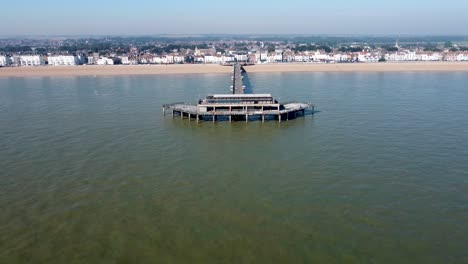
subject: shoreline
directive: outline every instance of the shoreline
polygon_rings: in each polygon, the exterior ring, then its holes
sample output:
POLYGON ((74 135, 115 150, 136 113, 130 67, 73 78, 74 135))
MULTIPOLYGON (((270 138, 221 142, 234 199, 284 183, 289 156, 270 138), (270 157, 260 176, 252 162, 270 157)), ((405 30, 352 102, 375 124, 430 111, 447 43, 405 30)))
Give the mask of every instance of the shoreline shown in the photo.
MULTIPOLYGON (((171 64, 167 65, 110 65, 106 66, 92 65, 66 66, 5 67, 0 68, 0 77, 43 77, 66 76, 113 76, 136 75, 157 75, 180 74, 221 74, 231 73, 231 67, 212 64, 171 64)), ((293 63, 259 64, 245 67, 248 73, 271 73, 294 72, 468 72, 468 62, 388 62, 384 63, 293 63)))

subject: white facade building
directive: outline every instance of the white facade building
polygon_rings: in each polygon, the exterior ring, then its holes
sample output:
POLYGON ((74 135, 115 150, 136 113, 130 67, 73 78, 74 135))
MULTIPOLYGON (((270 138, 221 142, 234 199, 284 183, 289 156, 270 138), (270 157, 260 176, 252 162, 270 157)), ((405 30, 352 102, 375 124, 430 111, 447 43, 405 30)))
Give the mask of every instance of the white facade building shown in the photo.
POLYGON ((202 56, 195 56, 194 58, 194 62, 199 63, 204 63, 205 61, 204 57, 202 56))
POLYGON ((328 61, 332 60, 332 56, 331 58, 328 54, 323 54, 319 52, 321 51, 316 51, 313 56, 313 60, 316 61, 328 61))
POLYGON ((181 55, 174 55, 173 58, 173 63, 184 63, 185 59, 185 57, 181 55))
POLYGON ((283 60, 283 56, 282 52, 275 52, 274 57, 274 61, 277 62, 282 62, 283 60))
POLYGON ((233 62, 235 61, 235 57, 231 56, 223 56, 222 59, 222 63, 226 63, 233 62))
POLYGON ((457 61, 468 61, 468 53, 464 53, 466 54, 458 54, 457 57, 457 61))
POLYGON ((0 66, 9 66, 11 63, 10 58, 6 56, 0 56, 0 66))
POLYGON ((104 57, 99 59, 96 62, 96 64, 101 65, 112 65, 114 64, 113 60, 109 58, 104 57))
POLYGON ((59 55, 55 56, 49 56, 48 59, 48 64, 51 65, 55 66, 68 65, 75 65, 79 64, 79 60, 78 57, 71 55, 59 55))
POLYGON ((162 63, 162 58, 158 56, 155 56, 154 58, 153 56, 152 63, 157 64, 162 64, 163 62, 162 63))
POLYGON ((235 54, 234 57, 235 57, 237 61, 241 61, 244 62, 248 60, 248 58, 247 54, 235 54))
POLYGON ((38 55, 21 55, 20 58, 20 65, 23 66, 35 66, 44 65, 45 63, 45 62, 42 56, 38 55))
POLYGON ((119 57, 121 60, 121 62, 123 65, 127 65, 131 64, 131 63, 128 56, 121 56, 119 57))
POLYGON ((359 53, 358 56, 358 61, 361 62, 378 62, 380 58, 381 58, 379 54, 363 53, 359 53))

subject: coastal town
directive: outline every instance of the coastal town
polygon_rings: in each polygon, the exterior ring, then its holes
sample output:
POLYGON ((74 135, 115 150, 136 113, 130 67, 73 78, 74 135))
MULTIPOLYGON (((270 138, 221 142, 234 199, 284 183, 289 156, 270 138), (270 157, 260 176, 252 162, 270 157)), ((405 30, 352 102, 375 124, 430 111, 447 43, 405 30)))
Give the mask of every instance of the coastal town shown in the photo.
POLYGON ((397 38, 394 43, 373 44, 369 42, 348 42, 333 44, 307 41, 239 39, 224 39, 206 40, 200 39, 164 40, 120 38, 102 39, 25 40, 9 39, 0 40, 0 67, 41 66, 41 65, 60 66, 87 65, 120 65, 155 64, 228 64, 234 62, 240 62, 250 64, 301 63, 367 63, 390 62, 434 62, 438 61, 455 62, 468 61, 468 47, 456 44, 449 41, 436 44, 423 44, 411 42, 400 42, 397 38))

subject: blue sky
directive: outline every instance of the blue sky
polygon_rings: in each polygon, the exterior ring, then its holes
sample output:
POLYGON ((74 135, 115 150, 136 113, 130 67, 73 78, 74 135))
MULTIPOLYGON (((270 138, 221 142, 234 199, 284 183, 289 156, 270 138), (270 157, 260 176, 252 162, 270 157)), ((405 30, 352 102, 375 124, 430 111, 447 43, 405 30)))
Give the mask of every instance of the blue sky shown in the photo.
POLYGON ((375 34, 383 35, 390 34, 412 35, 431 34, 439 35, 458 34, 468 35, 468 0, 448 0, 444 1, 432 0, 373 0, 335 0, 321 1, 291 0, 285 1, 269 0, 237 0, 233 1, 199 0, 157 1, 143 0, 126 1, 114 0, 84 0, 80 1, 52 0, 35 1, 31 0, 6 0, 0 6, 0 35, 54 35, 107 34, 125 35, 142 34, 203 34, 216 33, 239 34, 375 34))

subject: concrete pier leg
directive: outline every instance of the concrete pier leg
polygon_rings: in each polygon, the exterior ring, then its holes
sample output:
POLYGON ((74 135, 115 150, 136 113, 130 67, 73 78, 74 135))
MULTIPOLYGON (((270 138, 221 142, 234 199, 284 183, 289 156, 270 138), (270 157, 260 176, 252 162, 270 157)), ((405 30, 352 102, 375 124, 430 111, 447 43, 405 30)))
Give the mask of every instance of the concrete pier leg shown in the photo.
POLYGON ((287 114, 286 112, 286 121, 290 120, 289 119, 289 113, 290 115, 289 111, 287 114))
POLYGON ((265 116, 266 115, 262 114, 262 122, 266 121, 265 120, 265 116))
POLYGON ((245 118, 246 124, 248 121, 248 115, 246 115, 245 118))
POLYGON ((172 118, 174 118, 174 110, 172 110, 172 118))
POLYGON ((199 115, 197 113, 196 118, 196 122, 199 123, 199 115))
POLYGON ((229 121, 231 124, 232 120, 232 115, 229 115, 229 121))
POLYGON ((180 112, 180 118, 183 119, 183 114, 184 114, 181 110, 180 112))
POLYGON ((281 123, 281 114, 279 114, 278 117, 279 123, 281 123))
POLYGON ((212 121, 213 123, 217 120, 216 119, 215 115, 212 115, 212 121))
POLYGON ((165 116, 165 107, 163 107, 163 116, 165 116))
POLYGON ((188 118, 190 122, 191 120, 191 115, 192 114, 188 113, 188 118))

